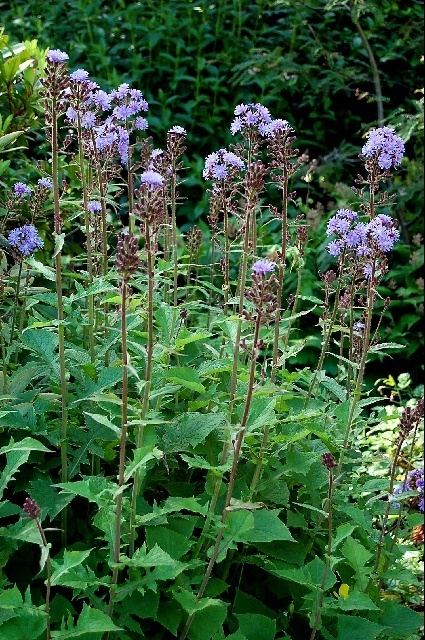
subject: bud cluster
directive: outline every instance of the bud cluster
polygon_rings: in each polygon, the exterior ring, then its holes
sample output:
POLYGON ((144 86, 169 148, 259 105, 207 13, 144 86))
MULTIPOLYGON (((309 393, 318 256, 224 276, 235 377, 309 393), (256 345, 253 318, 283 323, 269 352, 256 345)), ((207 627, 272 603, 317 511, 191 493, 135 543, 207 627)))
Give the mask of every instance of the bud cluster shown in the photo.
POLYGON ((138 245, 137 238, 125 233, 121 233, 118 239, 116 261, 116 269, 126 283, 130 278, 140 267, 140 259, 138 255, 138 245))

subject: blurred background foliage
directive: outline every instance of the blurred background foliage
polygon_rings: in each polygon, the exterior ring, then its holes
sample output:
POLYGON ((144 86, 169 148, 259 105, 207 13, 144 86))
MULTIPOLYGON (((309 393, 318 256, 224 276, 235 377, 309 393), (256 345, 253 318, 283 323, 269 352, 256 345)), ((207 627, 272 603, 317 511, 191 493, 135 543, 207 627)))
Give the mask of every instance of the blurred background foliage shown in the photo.
MULTIPOLYGON (((70 54, 70 68, 83 67, 107 90, 125 81, 142 90, 150 103, 149 119, 152 136, 160 141, 171 124, 180 124, 188 130, 187 170, 182 192, 179 223, 183 232, 196 222, 207 232, 205 220, 208 205, 201 173, 204 155, 231 142, 229 126, 236 103, 258 101, 269 107, 275 117, 285 117, 298 131, 298 147, 309 154, 310 161, 296 183, 297 195, 290 215, 305 214, 310 224, 310 242, 303 284, 303 295, 319 295, 318 273, 332 264, 324 250, 323 231, 330 210, 355 202, 350 187, 360 168, 357 157, 365 131, 378 124, 381 113, 386 124, 394 125, 407 142, 407 156, 390 189, 397 194, 397 203, 390 212, 399 220, 403 240, 395 253, 382 296, 390 296, 393 301, 382 324, 381 340, 406 344, 403 354, 387 366, 395 376, 409 368, 416 384, 420 378, 422 361, 423 267, 422 221, 423 211, 423 2, 419 0, 311 0, 305 1, 283 0, 155 0, 102 2, 98 0, 18 0, 0 3, 3 29, 0 36, 0 179, 2 187, 16 179, 29 179, 35 162, 43 158, 42 106, 37 100, 37 80, 46 48, 61 48, 70 54)), ((318 348, 311 327, 305 327, 311 335, 311 349, 318 348)), ((308 348, 301 357, 310 359, 308 348)), ((379 359, 376 370, 382 373, 379 359)))

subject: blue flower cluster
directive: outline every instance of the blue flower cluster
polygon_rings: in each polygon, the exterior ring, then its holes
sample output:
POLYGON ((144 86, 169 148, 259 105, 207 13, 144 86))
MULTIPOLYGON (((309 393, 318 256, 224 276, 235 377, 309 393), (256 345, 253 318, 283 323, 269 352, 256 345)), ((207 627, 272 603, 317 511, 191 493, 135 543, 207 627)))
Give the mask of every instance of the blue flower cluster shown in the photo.
POLYGON ((43 243, 34 225, 30 224, 31 225, 25 225, 11 230, 8 235, 8 241, 15 251, 22 257, 29 257, 37 250, 43 247, 43 243))
POLYGON ((235 171, 239 171, 245 167, 245 164, 242 159, 234 153, 227 151, 228 150, 223 148, 207 156, 203 173, 203 178, 218 181, 226 180, 230 176, 234 175, 235 171))
POLYGON ((371 130, 367 135, 367 141, 362 149, 362 153, 365 158, 370 159, 376 158, 381 169, 386 170, 397 167, 401 163, 405 150, 405 146, 403 140, 395 134, 393 127, 381 127, 371 130))
MULTIPOLYGON (((353 251, 359 258, 371 258, 380 253, 389 253, 401 235, 395 225, 395 221, 389 216, 381 213, 367 223, 358 222, 358 213, 348 209, 341 209, 328 221, 327 230, 327 236, 337 236, 337 238, 329 242, 327 248, 328 252, 334 257, 341 255, 343 251, 353 251)), ((366 268, 369 275, 370 269, 366 268)))
POLYGON ((419 509, 423 513, 425 510, 424 487, 424 468, 419 468, 413 470, 409 472, 405 482, 400 483, 394 490, 394 495, 400 495, 411 490, 415 490, 418 491, 418 496, 415 500, 419 509))
POLYGON ((263 277, 268 273, 272 273, 276 267, 276 263, 266 259, 260 259, 253 263, 251 270, 253 274, 263 277))

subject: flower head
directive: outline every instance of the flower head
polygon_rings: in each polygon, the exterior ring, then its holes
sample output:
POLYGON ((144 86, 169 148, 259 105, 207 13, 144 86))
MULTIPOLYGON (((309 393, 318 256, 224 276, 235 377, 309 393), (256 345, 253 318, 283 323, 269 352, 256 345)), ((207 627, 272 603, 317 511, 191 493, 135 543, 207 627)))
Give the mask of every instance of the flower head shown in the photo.
POLYGON ((379 167, 384 170, 388 170, 399 165, 404 155, 405 147, 403 140, 395 134, 393 127, 381 127, 369 131, 367 135, 367 141, 362 150, 362 155, 368 159, 377 158, 379 167))
POLYGON ((91 213, 96 213, 101 211, 101 203, 98 201, 89 201, 87 204, 87 210, 91 213))
POLYGON ((14 195, 20 197, 20 198, 24 198, 31 195, 32 194, 32 190, 29 186, 22 182, 17 182, 13 187, 13 189, 14 195))
POLYGON ((90 81, 89 78, 89 74, 86 70, 82 69, 78 69, 76 70, 70 74, 70 79, 75 82, 81 83, 85 83, 90 81))
POLYGON ((33 519, 38 519, 40 515, 41 511, 39 506, 38 506, 37 502, 29 497, 27 497, 24 502, 23 506, 23 510, 26 515, 33 519))
POLYGON ((60 50, 56 49, 49 49, 46 56, 48 61, 55 64, 62 64, 66 62, 69 58, 68 54, 60 50))
POLYGON ((260 276, 264 276, 268 273, 273 272, 277 264, 267 259, 259 259, 253 264, 251 269, 253 274, 260 276))
POLYGON ((154 189, 162 187, 164 183, 164 179, 162 175, 155 171, 151 170, 147 170, 141 174, 141 184, 149 187, 154 189))
POLYGON ((175 134, 179 135, 186 136, 187 134, 186 130, 182 127, 178 125, 176 125, 169 129, 168 133, 171 134, 175 134))
POLYGON ((418 492, 418 495, 414 502, 421 512, 423 513, 425 508, 424 493, 424 468, 418 468, 409 472, 407 476, 406 481, 401 483, 396 487, 394 491, 394 495, 399 495, 408 491, 413 490, 418 492))
POLYGON ((272 118, 268 109, 259 103, 251 103, 246 105, 244 104, 237 105, 234 111, 235 117, 231 125, 230 130, 233 136, 234 135, 239 132, 243 133, 247 130, 255 130, 263 137, 267 135, 268 127, 272 121, 272 118))
POLYGON ((40 237, 35 227, 31 224, 16 228, 11 231, 8 236, 8 240, 11 246, 23 257, 28 257, 43 246, 43 242, 40 237))
POLYGON ((50 189, 53 187, 53 183, 51 179, 47 177, 43 177, 43 178, 38 179, 37 183, 41 188, 46 189, 50 189))
POLYGON ((245 164, 242 159, 234 153, 226 150, 228 149, 219 149, 219 150, 207 156, 203 173, 203 178, 218 181, 224 180, 229 177, 229 175, 244 168, 245 164))

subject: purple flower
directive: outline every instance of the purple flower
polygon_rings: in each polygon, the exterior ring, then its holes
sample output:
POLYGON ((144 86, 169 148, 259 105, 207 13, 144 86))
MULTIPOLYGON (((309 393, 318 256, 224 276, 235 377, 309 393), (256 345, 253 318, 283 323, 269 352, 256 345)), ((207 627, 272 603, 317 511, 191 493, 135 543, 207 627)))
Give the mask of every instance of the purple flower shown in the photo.
POLYGON ((96 106, 102 110, 105 111, 109 110, 111 103, 111 98, 104 90, 99 90, 92 93, 87 102, 96 106))
POLYGON ((395 489, 393 495, 399 495, 404 493, 410 490, 414 490, 418 491, 418 496, 416 500, 419 510, 423 513, 425 509, 424 498, 424 468, 420 468, 410 471, 408 474, 405 482, 400 483, 395 489))
POLYGON ((118 88, 117 90, 111 92, 111 97, 114 99, 123 99, 129 96, 130 88, 129 84, 127 83, 122 83, 118 88))
POLYGON ((229 177, 229 170, 234 173, 235 170, 240 170, 244 168, 245 164, 235 153, 227 151, 226 149, 219 149, 218 151, 208 155, 205 161, 205 166, 203 172, 203 176, 205 179, 218 180, 223 180, 229 177))
POLYGON ((273 272, 276 266, 275 262, 265 259, 259 259, 253 264, 251 269, 253 274, 260 276, 264 276, 268 273, 273 272))
POLYGON ((187 134, 186 130, 182 127, 178 125, 174 125, 168 132, 170 134, 175 134, 179 135, 186 136, 187 134))
POLYGON ((338 234, 342 235, 348 232, 351 226, 351 223, 356 219, 358 215, 356 212, 346 209, 339 209, 334 216, 330 218, 327 227, 327 235, 338 234))
POLYGON ((69 58, 68 54, 60 50, 56 49, 49 49, 46 56, 48 61, 52 63, 58 64, 62 64, 66 62, 69 58))
POLYGON ((233 136, 238 132, 250 131, 255 130, 263 137, 267 135, 269 131, 268 127, 272 121, 270 113, 268 109, 259 103, 251 103, 246 105, 244 104, 237 105, 234 111, 234 115, 236 116, 231 124, 230 130, 233 136))
POLYGON ((117 127, 118 136, 117 145, 119 155, 120 155, 121 162, 124 166, 128 161, 129 145, 129 132, 122 127, 117 127))
POLYGON ((158 172, 151 170, 147 170, 141 174, 141 184, 149 187, 155 189, 163 186, 164 182, 164 178, 158 172))
POLYGON ((370 263, 366 263, 363 268, 363 273, 365 278, 369 280, 370 279, 372 278, 373 274, 373 265, 370 263))
POLYGON ((77 110, 73 107, 69 106, 71 107, 68 107, 65 113, 67 119, 71 122, 76 122, 78 118, 78 114, 77 110))
POLYGON ((403 140, 395 134, 393 127, 381 127, 369 131, 367 135, 367 141, 362 150, 362 155, 369 159, 376 157, 380 168, 386 170, 397 167, 401 163, 405 150, 405 146, 403 140))
POLYGON ((356 253, 358 257, 369 257, 372 253, 372 251, 370 247, 366 244, 362 244, 358 246, 357 246, 355 250, 356 253))
POLYGON ((38 179, 38 185, 42 188, 47 189, 51 189, 53 185, 52 180, 49 178, 46 177, 38 179))
POLYGON ((140 117, 135 118, 134 123, 134 129, 142 131, 147 130, 149 125, 147 119, 139 116, 140 117))
POLYGON ((113 125, 109 124, 105 124, 95 128, 95 141, 96 149, 101 152, 107 151, 112 149, 116 143, 118 138, 117 130, 113 125))
POLYGON ((381 214, 370 221, 368 225, 368 230, 372 239, 375 241, 377 246, 382 252, 386 253, 392 250, 397 240, 399 239, 400 235, 399 231, 396 229, 394 220, 388 216, 381 214))
POLYGON ((81 124, 84 129, 93 129, 96 123, 96 117, 94 113, 90 111, 86 111, 88 112, 83 113, 81 117, 81 124))
POLYGON ((361 333, 364 330, 365 326, 364 322, 360 321, 358 321, 353 324, 353 330, 361 333))
POLYGON ((327 249, 330 255, 334 257, 338 257, 342 252, 344 248, 344 242, 341 240, 335 240, 330 242, 327 246, 327 249))
POLYGON ((279 119, 273 119, 271 122, 265 125, 264 132, 260 131, 261 134, 270 137, 274 137, 276 134, 290 130, 292 130, 287 120, 279 119))
POLYGON ((86 70, 82 69, 77 69, 77 70, 71 73, 69 78, 73 81, 80 83, 85 83, 90 80, 89 79, 89 74, 86 70))
POLYGON ((14 229, 9 233, 8 238, 10 245, 23 257, 28 257, 43 246, 43 242, 40 237, 35 227, 32 225, 26 225, 14 229))
POLYGON ((29 186, 22 182, 17 182, 13 187, 14 195, 20 197, 20 198, 24 198, 31 195, 32 194, 32 190, 29 186))
POLYGON ((91 213, 96 213, 101 211, 101 203, 98 201, 89 201, 87 204, 87 210, 91 213))

